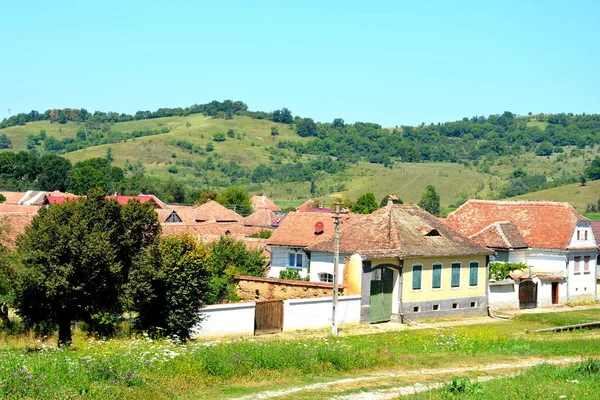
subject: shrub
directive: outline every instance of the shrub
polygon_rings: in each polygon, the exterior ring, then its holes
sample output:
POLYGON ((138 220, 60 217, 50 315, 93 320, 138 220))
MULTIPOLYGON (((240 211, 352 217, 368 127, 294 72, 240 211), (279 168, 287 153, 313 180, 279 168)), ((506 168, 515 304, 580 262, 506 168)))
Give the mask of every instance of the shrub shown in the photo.
POLYGON ((222 142, 226 140, 226 136, 222 132, 218 132, 214 134, 213 135, 213 141, 218 142, 222 142))
POLYGON ((476 382, 472 382, 466 377, 454 377, 451 382, 446 387, 449 392, 454 395, 471 394, 479 394, 483 393, 483 389, 481 385, 476 382))
POLYGON ((298 270, 288 269, 280 271, 279 278, 282 279, 295 280, 304 281, 308 281, 310 277, 302 278, 300 275, 298 270))

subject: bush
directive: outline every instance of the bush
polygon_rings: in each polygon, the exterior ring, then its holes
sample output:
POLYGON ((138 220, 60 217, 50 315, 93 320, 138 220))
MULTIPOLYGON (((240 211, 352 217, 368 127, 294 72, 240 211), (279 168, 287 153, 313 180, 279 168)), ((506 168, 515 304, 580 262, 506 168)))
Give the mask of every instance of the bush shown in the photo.
POLYGON ((472 394, 479 394, 483 393, 483 389, 481 385, 477 382, 473 383, 466 377, 454 377, 451 383, 446 386, 447 390, 453 395, 472 394))
POLYGON ((168 172, 172 174, 177 174, 178 172, 178 170, 176 166, 171 166, 168 168, 168 172))
POLYGON ((308 281, 310 277, 302 278, 300 275, 298 270, 291 269, 288 269, 280 271, 279 278, 282 279, 295 280, 304 281, 308 281))
POLYGON ((226 140, 226 136, 222 132, 218 132, 218 133, 213 134, 213 141, 218 142, 222 142, 226 140))

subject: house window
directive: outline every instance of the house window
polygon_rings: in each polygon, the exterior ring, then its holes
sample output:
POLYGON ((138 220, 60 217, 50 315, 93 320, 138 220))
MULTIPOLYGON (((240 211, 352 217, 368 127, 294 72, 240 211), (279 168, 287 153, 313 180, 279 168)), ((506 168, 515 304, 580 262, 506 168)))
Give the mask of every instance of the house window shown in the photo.
POLYGON ((288 267, 298 268, 302 268, 303 264, 303 255, 300 253, 289 253, 289 260, 288 267))
POLYGON ((421 282, 422 270, 422 266, 418 265, 414 265, 416 266, 413 266, 412 287, 413 290, 421 290, 421 282))
POLYGON ((470 263, 469 274, 469 286, 473 287, 478 285, 478 273, 479 263, 477 262, 472 262, 470 263))
POLYGON ((452 309, 458 309, 459 307, 458 308, 458 303, 453 303, 452 305, 452 309))
POLYGON ((588 240, 588 231, 586 230, 584 230, 584 240, 588 240))
POLYGON ((459 263, 452 263, 451 266, 451 287, 455 288, 456 287, 460 287, 460 272, 461 264, 459 263))
POLYGON ((441 287, 441 277, 442 265, 440 264, 433 264, 432 269, 432 288, 435 289, 440 289, 441 287))
POLYGON ((321 273, 317 276, 319 276, 319 280, 322 282, 333 283, 333 275, 328 273, 321 273))
POLYGON ((440 310, 440 306, 439 304, 435 304, 432 306, 432 310, 434 311, 438 311, 440 310))
POLYGON ((471 308, 475 308, 477 306, 477 302, 471 302, 470 305, 471 308))
POLYGON ((577 240, 580 240, 580 230, 577 230, 577 240))
POLYGON ((575 256, 574 259, 574 272, 575 274, 579 274, 580 272, 580 263, 581 257, 579 256, 575 256))
POLYGON ((585 274, 589 274, 590 272, 590 266, 589 264, 590 260, 590 256, 584 256, 584 272, 585 274))

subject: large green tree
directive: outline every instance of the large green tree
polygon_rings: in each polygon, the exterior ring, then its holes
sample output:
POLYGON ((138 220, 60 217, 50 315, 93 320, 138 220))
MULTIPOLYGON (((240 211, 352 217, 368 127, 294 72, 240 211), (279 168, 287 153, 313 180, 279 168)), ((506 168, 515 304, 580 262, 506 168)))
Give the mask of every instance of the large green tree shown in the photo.
POLYGON ((418 204, 422 208, 428 212, 434 215, 438 216, 440 211, 440 198, 434 186, 429 184, 425 189, 418 204))
POLYGON ((585 174, 587 178, 591 180, 595 180, 600 179, 600 157, 597 156, 585 170, 585 174))
POLYGON ((68 159, 52 154, 46 154, 41 157, 40 161, 41 171, 37 178, 38 184, 38 189, 46 191, 51 191, 58 190, 63 192, 67 190, 67 177, 71 168, 71 163, 68 159))
POLYGON ((247 192, 243 189, 239 187, 229 187, 222 192, 216 197, 216 201, 226 207, 230 208, 239 213, 243 215, 248 215, 251 211, 250 197, 247 192))
POLYGON ((108 192, 120 191, 123 185, 124 177, 122 168, 112 166, 106 158, 93 158, 75 163, 68 174, 68 190, 75 194, 84 194, 92 189, 101 188, 108 192))
POLYGON ((235 277, 242 275, 256 276, 261 277, 265 275, 265 268, 266 261, 261 249, 247 249, 244 243, 229 236, 222 236, 219 240, 211 243, 208 245, 211 255, 209 266, 209 272, 210 276, 209 287, 205 299, 208 304, 213 304, 228 300, 235 299, 235 277))
POLYGON ((15 308, 27 325, 58 326, 59 335, 58 339, 59 345, 68 345, 71 340, 71 325, 74 320, 96 324, 122 312, 122 288, 126 282, 132 259, 152 243, 160 229, 155 211, 150 205, 132 201, 123 207, 114 200, 107 200, 103 192, 94 189, 85 197, 41 209, 23 235, 17 241, 17 253, 22 272, 17 283, 15 293, 15 308))
POLYGON ((377 210, 379 207, 377 204, 374 194, 372 192, 368 192, 358 198, 352 209, 353 212, 359 214, 369 214, 377 210))
POLYGON ((138 329, 148 331, 157 336, 172 335, 177 335, 184 340, 189 338, 191 328, 201 321, 200 309, 203 305, 208 285, 208 265, 210 254, 206 247, 187 234, 179 236, 171 236, 163 237, 157 245, 148 248, 143 257, 130 272, 130 280, 127 286, 127 291, 132 310, 137 312, 135 323, 138 329))

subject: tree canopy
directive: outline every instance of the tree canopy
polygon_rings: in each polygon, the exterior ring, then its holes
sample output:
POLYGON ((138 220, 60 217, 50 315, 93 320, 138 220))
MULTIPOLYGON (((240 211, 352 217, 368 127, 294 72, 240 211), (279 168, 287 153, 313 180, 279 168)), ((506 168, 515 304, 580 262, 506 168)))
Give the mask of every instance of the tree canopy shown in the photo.
POLYGON ((425 189, 418 204, 422 208, 431 214, 436 215, 434 216, 439 216, 440 210, 440 198, 434 186, 429 184, 425 189))
POLYGON ((358 214, 369 214, 378 209, 379 207, 376 201, 374 194, 370 192, 368 192, 359 197, 356 202, 353 206, 352 211, 358 214))
POLYGON ((133 257, 141 250, 153 242, 160 229, 156 215, 151 205, 132 201, 123 207, 113 200, 107 200, 103 192, 94 189, 85 197, 41 209, 23 235, 17 240, 17 255, 23 270, 16 287, 15 306, 17 312, 29 326, 40 324, 48 326, 59 325, 59 344, 68 344, 71 340, 71 322, 78 320, 100 325, 109 316, 122 312, 122 288, 126 281, 133 257))

